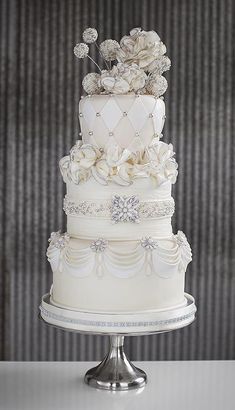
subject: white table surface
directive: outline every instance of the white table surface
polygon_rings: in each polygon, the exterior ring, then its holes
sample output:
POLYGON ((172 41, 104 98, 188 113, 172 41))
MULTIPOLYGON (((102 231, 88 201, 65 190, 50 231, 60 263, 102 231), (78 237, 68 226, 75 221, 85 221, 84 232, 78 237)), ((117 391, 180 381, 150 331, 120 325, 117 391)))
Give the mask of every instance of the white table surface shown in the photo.
POLYGON ((96 364, 91 362, 0 362, 0 409, 9 410, 74 410, 169 410, 235 410, 235 361, 190 361, 174 362, 136 362, 135 364, 147 372, 148 378, 148 383, 145 388, 126 392, 113 392, 96 390, 84 384, 83 378, 85 371, 96 364))

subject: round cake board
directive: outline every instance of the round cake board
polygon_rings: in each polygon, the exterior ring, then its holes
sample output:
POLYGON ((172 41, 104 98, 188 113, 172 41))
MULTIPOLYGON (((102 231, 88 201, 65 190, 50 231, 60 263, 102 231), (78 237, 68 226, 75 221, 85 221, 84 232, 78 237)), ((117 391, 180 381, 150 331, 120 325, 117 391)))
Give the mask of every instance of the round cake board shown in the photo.
POLYGON ((141 311, 133 313, 109 313, 87 312, 67 309, 56 306, 51 303, 50 294, 44 295, 40 306, 40 314, 42 319, 47 323, 62 329, 83 333, 117 335, 126 335, 130 336, 151 334, 172 331, 186 326, 193 322, 195 318, 196 308, 194 298, 185 292, 185 305, 174 309, 161 310, 141 311))

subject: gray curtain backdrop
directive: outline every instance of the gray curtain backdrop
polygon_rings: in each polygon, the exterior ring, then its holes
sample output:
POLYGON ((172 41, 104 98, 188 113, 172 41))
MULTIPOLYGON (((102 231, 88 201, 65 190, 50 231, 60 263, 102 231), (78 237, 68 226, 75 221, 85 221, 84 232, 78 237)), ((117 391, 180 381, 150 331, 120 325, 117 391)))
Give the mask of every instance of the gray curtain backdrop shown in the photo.
POLYGON ((1 58, 0 86, 1 144, 0 158, 1 174, 1 227, 0 326, 0 360, 97 360, 104 356, 109 338, 71 334, 48 327, 38 319, 38 306, 42 295, 49 291, 53 276, 45 255, 49 232, 65 228, 65 217, 62 210, 64 188, 58 166, 59 159, 67 153, 78 137, 78 103, 81 93, 81 80, 85 73, 94 68, 86 62, 80 62, 73 56, 73 47, 81 38, 82 30, 88 26, 97 27, 101 39, 112 38, 118 39, 135 26, 156 30, 168 48, 168 54, 172 61, 172 69, 167 75, 169 87, 165 97, 167 117, 164 133, 164 141, 173 143, 179 165, 179 177, 174 189, 176 212, 173 220, 174 230, 183 229, 192 245, 194 256, 186 274, 186 290, 195 296, 198 307, 197 321, 187 328, 167 334, 126 339, 126 348, 131 358, 140 360, 235 359, 235 333, 234 190, 234 47, 235 29, 233 0, 56 0, 2 0, 0 4, 1 58))

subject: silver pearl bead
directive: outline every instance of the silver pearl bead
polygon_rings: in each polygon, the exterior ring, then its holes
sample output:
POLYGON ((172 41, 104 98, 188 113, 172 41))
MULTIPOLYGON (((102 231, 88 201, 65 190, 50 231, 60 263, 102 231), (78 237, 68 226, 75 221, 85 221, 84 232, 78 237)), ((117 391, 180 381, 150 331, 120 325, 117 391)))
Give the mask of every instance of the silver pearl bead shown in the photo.
POLYGON ((127 116, 127 112, 123 112, 123 116, 126 117, 127 116))
POLYGON ((113 132, 109 132, 109 136, 113 136, 113 132))
POLYGON ((98 111, 96 114, 96 117, 99 117, 100 115, 100 113, 98 111))
POLYGON ((153 118, 153 114, 151 112, 149 115, 149 118, 153 118))
POLYGON ((93 135, 93 131, 89 131, 89 135, 92 136, 93 135))

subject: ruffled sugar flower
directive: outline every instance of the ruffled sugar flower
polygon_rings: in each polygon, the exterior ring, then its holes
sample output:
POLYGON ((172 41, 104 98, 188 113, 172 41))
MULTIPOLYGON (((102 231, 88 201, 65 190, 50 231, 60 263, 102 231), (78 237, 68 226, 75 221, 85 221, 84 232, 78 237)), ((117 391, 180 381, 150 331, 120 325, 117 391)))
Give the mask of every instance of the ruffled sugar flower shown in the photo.
POLYGON ((130 91, 132 91, 136 92, 140 90, 145 86, 145 81, 146 83, 147 76, 143 70, 141 70, 137 64, 132 64, 130 65, 119 63, 117 65, 119 73, 122 77, 122 78, 128 82, 130 87, 130 91))
POLYGON ((97 40, 98 36, 98 33, 96 29, 94 28, 89 28, 85 29, 82 36, 84 41, 84 42, 89 44, 93 43, 97 40))
POLYGON ((95 94, 99 94, 101 90, 100 83, 100 74, 96 73, 88 73, 84 78, 82 82, 83 89, 84 89, 86 93, 90 95, 95 94))
POLYGON ((167 89, 168 85, 167 80, 162 76, 156 73, 152 73, 148 78, 147 82, 146 83, 146 90, 149 94, 153 95, 158 98, 162 95, 164 94, 167 89))
POLYGON ((133 167, 133 165, 128 163, 134 155, 130 151, 126 149, 122 149, 117 145, 111 144, 107 149, 100 160, 96 163, 92 170, 92 173, 95 179, 102 184, 107 184, 108 180, 112 179, 113 181, 118 183, 121 185, 129 185, 131 182, 131 170, 133 167))
POLYGON ((101 154, 99 150, 93 145, 89 144, 82 144, 82 141, 77 141, 76 145, 71 149, 70 154, 71 161, 74 162, 78 163, 81 168, 88 169, 94 165, 98 158, 100 158, 101 154))
POLYGON ((107 183, 109 179, 110 172, 110 168, 107 163, 105 159, 101 159, 96 162, 96 163, 92 168, 92 174, 96 181, 103 185, 107 185, 107 183))
POLYGON ((134 155, 127 149, 123 149, 119 146, 118 145, 110 144, 107 149, 106 153, 105 158, 109 167, 111 168, 120 166, 121 165, 132 158, 134 155))
POLYGON ((79 140, 70 152, 70 155, 65 157, 60 160, 60 169, 65 181, 70 180, 76 184, 85 181, 92 176, 102 185, 106 185, 110 181, 125 186, 132 184, 134 179, 139 178, 145 178, 151 176, 156 182, 157 186, 166 181, 170 181, 171 183, 175 183, 177 175, 177 164, 174 158, 173 145, 160 142, 156 137, 142 154, 138 153, 133 153, 126 149, 122 149, 116 144, 110 145, 105 151, 101 152, 95 147, 88 144, 82 144, 79 140))
POLYGON ((150 145, 146 148, 145 155, 145 161, 150 163, 150 170, 149 168, 150 175, 154 176, 158 180, 159 184, 165 180, 169 180, 173 184, 175 184, 178 173, 177 168, 178 170, 178 165, 174 158, 173 159, 174 153, 172 144, 167 144, 158 140, 159 139, 154 139, 150 145))
POLYGON ((77 141, 70 151, 70 155, 65 157, 60 160, 60 167, 62 175, 67 175, 68 179, 78 185, 80 182, 87 181, 91 176, 92 172, 92 168, 96 161, 100 158, 101 154, 99 150, 92 145, 88 144, 82 144, 82 141, 77 141))
POLYGON ((120 44, 120 49, 117 56, 118 61, 123 62, 129 64, 135 63, 141 68, 145 70, 156 58, 159 54, 159 47, 160 39, 157 33, 153 31, 146 32, 141 30, 139 28, 131 30, 131 31, 129 36, 125 36, 121 39, 120 44))
POLYGON ((138 37, 140 34, 142 30, 142 28, 140 27, 135 27, 137 28, 133 28, 130 32, 130 34, 133 39, 138 37))
POLYGON ((107 148, 106 159, 107 163, 110 169, 110 175, 113 180, 121 185, 130 185, 132 182, 132 174, 133 164, 135 159, 135 155, 127 149, 122 149, 116 145, 112 145, 107 148))
POLYGON ((134 176, 134 167, 131 163, 127 162, 125 162, 119 166, 118 169, 118 176, 120 179, 121 180, 127 183, 128 185, 132 183, 132 180, 134 176))
POLYGON ((118 65, 113 66, 112 70, 104 70, 101 75, 100 79, 100 83, 101 87, 103 87, 106 92, 116 94, 124 94, 132 91, 136 92, 142 89, 145 85, 147 77, 143 70, 142 70, 135 64, 129 65, 121 63, 116 64, 118 65))
POLYGON ((117 58, 117 54, 120 48, 120 46, 118 42, 115 40, 109 39, 102 42, 99 47, 101 53, 104 59, 108 61, 112 61, 116 59, 117 58))
POLYGON ((147 68, 150 73, 155 73, 160 75, 166 71, 167 71, 170 69, 171 65, 171 61, 169 58, 169 57, 162 55, 164 56, 161 56, 152 62, 147 68))
POLYGON ((114 66, 112 70, 104 70, 101 75, 100 80, 100 85, 104 90, 106 93, 119 94, 126 94, 130 91, 130 87, 128 82, 118 75, 118 73, 117 66, 114 66))

